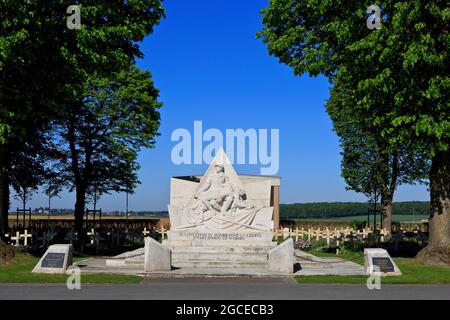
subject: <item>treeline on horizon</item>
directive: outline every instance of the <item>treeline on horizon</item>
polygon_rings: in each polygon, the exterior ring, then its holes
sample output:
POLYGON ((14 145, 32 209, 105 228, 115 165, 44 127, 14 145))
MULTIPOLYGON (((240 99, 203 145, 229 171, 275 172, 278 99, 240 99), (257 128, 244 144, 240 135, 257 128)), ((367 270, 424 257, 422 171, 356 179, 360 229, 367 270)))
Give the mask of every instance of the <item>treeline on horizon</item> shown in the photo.
MULTIPOLYGON (((304 219, 309 218, 313 219, 358 216, 367 215, 369 209, 373 209, 373 204, 357 202, 324 202, 322 203, 306 203, 284 204, 280 204, 280 211, 281 217, 285 219, 300 218, 304 219)), ((395 202, 393 205, 393 215, 429 215, 430 209, 430 202, 414 201, 408 202, 395 202)))

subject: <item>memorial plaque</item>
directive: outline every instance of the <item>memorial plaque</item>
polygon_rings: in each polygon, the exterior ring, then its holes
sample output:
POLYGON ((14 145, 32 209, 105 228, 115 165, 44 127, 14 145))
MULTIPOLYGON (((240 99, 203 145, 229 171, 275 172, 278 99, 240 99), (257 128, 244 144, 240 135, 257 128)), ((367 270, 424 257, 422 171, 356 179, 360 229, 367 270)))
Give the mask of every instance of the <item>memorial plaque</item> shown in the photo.
POLYGON ((390 273, 395 272, 395 268, 390 258, 386 257, 373 257, 372 259, 373 265, 379 267, 381 273, 390 273))
POLYGON ((42 263, 41 267, 44 268, 63 268, 64 266, 65 254, 63 253, 48 253, 43 260, 42 263))

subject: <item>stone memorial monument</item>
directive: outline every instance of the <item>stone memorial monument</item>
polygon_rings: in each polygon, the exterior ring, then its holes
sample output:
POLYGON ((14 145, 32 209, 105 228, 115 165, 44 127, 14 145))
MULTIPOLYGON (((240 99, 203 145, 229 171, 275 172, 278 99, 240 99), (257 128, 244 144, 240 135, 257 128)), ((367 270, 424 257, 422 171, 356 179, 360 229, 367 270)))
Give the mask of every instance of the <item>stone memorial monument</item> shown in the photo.
POLYGON ((35 267, 32 272, 35 273, 60 274, 65 274, 67 270, 72 264, 73 249, 72 245, 59 244, 57 245, 53 245, 49 247, 38 263, 35 267))
POLYGON ((364 253, 365 259, 365 269, 367 274, 374 274, 378 273, 382 276, 398 276, 402 275, 402 273, 396 264, 387 251, 383 249, 376 248, 374 249, 365 249, 364 253))
POLYGON ((171 250, 171 263, 174 268, 248 268, 263 269, 275 272, 293 273, 293 242, 277 247, 276 243, 272 241, 273 237, 274 215, 272 192, 274 184, 279 186, 279 178, 273 177, 238 176, 226 154, 221 150, 215 158, 204 176, 200 177, 190 177, 172 178, 171 185, 171 197, 169 210, 171 229, 168 233, 168 240, 163 241, 163 245, 171 250))

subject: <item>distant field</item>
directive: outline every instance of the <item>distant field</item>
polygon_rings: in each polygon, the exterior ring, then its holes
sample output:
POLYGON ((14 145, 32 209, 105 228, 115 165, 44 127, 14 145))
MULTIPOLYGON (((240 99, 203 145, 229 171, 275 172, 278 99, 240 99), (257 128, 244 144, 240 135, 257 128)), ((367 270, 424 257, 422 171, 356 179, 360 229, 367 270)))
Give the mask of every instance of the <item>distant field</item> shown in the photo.
MULTIPOLYGON (((318 221, 322 222, 333 221, 366 221, 367 219, 367 215, 363 216, 359 216, 339 217, 334 218, 324 219, 294 219, 284 218, 282 219, 293 220, 297 220, 318 221)), ((428 220, 429 216, 425 215, 394 215, 393 217, 393 221, 396 222, 419 222, 423 220, 428 220)), ((373 221, 373 216, 371 216, 371 221, 373 221)), ((378 216, 377 217, 378 222, 380 218, 379 216, 378 216)))
MULTIPOLYGON (((167 220, 170 219, 166 216, 129 216, 129 221, 136 220, 167 220)), ((74 220, 74 215, 64 215, 58 216, 52 215, 54 216, 50 216, 50 220, 74 220)), ((124 216, 115 216, 103 215, 101 220, 124 220, 127 218, 124 216)), ((31 214, 31 220, 47 220, 49 215, 39 215, 31 214)), ((16 214, 11 214, 10 212, 9 216, 9 220, 16 220, 16 214)), ((23 214, 19 214, 19 221, 22 221, 23 217, 23 214)), ((26 217, 27 222, 29 217, 27 212, 26 217)), ((88 220, 92 220, 92 216, 90 215, 88 220)), ((99 219, 99 215, 97 213, 97 219, 99 219)))
MULTIPOLYGON (((158 225, 162 224, 166 229, 170 224, 169 218, 167 216, 163 217, 151 216, 130 216, 128 220, 131 223, 135 222, 137 223, 142 222, 146 223, 152 221, 153 221, 158 225)), ((60 222, 63 223, 69 223, 75 220, 73 215, 65 215, 63 216, 51 216, 50 219, 51 222, 56 223, 60 222)), ((127 217, 121 216, 102 216, 102 221, 107 222, 113 223, 117 221, 117 223, 124 223, 127 217)), ((32 215, 31 218, 32 221, 46 222, 49 219, 47 215, 32 215)), ((9 217, 9 223, 10 227, 15 226, 17 217, 18 216, 10 214, 9 217)), ((19 224, 23 224, 23 216, 21 213, 19 216, 19 224)), ((29 226, 28 221, 29 217, 27 213, 25 220, 25 226, 29 226)), ((94 217, 90 216, 87 220, 85 219, 86 222, 92 222, 94 217)), ((98 223, 99 217, 97 214, 96 220, 98 223)))

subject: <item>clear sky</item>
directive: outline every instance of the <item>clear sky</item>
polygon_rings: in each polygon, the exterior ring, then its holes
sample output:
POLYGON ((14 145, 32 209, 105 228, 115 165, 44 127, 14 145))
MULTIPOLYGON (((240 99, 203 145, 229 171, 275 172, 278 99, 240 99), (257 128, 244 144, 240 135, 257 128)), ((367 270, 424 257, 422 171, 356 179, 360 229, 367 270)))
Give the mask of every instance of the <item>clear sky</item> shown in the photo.
MULTIPOLYGON (((192 132, 195 120, 202 120, 204 129, 215 128, 222 130, 240 128, 246 129, 253 128, 280 129, 280 169, 279 174, 282 178, 281 199, 282 203, 305 202, 366 201, 365 197, 345 190, 345 182, 340 176, 340 152, 339 143, 323 105, 328 97, 329 82, 324 78, 296 77, 290 69, 268 55, 266 48, 260 39, 256 39, 256 32, 262 28, 260 10, 267 6, 268 0, 193 0, 189 1, 165 0, 166 18, 140 46, 145 56, 139 63, 139 68, 151 70, 156 85, 160 90, 160 100, 165 104, 161 110, 161 135, 157 140, 156 148, 142 151, 139 158, 141 169, 139 173, 141 184, 130 199, 130 210, 166 210, 169 197, 170 176, 201 174, 206 170, 207 165, 174 165, 171 160, 171 152, 176 143, 171 141, 171 135, 174 129, 185 128, 192 132)), ((428 200, 428 193, 425 187, 406 186, 399 188, 395 201, 428 200)), ((105 210, 125 210, 125 194, 104 197, 98 205, 105 210)), ((52 207, 73 208, 75 199, 74 194, 63 193, 61 198, 53 201, 52 207)), ((259 174, 261 168, 257 165, 238 165, 237 173, 259 174)), ((37 194, 28 206, 34 207, 47 206, 46 197, 37 194)), ((11 209, 15 210, 18 203, 13 201, 11 209)))

